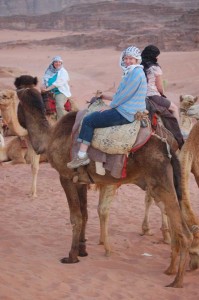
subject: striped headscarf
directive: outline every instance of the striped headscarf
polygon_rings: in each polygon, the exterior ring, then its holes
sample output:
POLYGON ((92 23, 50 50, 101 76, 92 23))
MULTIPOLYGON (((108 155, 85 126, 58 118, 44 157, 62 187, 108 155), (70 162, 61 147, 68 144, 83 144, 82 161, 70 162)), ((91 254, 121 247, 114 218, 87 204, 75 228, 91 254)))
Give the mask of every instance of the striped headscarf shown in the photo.
MULTIPOLYGON (((133 69, 136 65, 128 66, 128 68, 125 64, 124 59, 126 56, 130 56, 133 57, 139 61, 141 60, 141 53, 140 49, 134 46, 131 46, 127 48, 122 52, 120 57, 119 64, 122 69, 124 73, 124 77, 127 73, 128 75, 129 70, 133 69)), ((140 62, 137 63, 140 64, 140 62)))

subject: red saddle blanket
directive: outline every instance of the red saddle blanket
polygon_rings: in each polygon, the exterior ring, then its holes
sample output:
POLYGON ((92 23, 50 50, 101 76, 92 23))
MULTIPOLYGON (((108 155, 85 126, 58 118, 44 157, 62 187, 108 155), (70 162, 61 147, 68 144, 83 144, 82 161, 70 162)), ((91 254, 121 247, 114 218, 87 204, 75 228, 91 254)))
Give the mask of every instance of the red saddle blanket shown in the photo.
MULTIPOLYGON (((42 93, 42 96, 44 103, 46 111, 46 114, 52 114, 56 113, 56 107, 55 100, 53 96, 53 93, 49 92, 44 92, 46 93, 42 93)), ((64 106, 66 111, 71 111, 71 104, 69 100, 70 99, 68 99, 65 104, 64 106)))

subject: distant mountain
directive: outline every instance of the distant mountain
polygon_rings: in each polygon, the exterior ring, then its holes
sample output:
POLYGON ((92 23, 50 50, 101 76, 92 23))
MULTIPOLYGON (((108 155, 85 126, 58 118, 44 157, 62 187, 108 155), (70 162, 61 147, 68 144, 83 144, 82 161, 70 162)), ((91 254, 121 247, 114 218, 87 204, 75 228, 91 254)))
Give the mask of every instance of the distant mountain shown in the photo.
POLYGON ((0 16, 24 15, 31 15, 29 16, 48 14, 52 12, 55 12, 60 11, 66 7, 68 7, 79 4, 86 3, 90 3, 103 2, 103 0, 51 0, 0 0, 0 16))
MULTIPOLYGON (((163 50, 171 51, 172 50, 199 50, 199 0, 169 0, 165 1, 157 0, 141 0, 129 1, 125 0, 99 1, 73 0, 69 1, 59 0, 50 0, 34 1, 28 0, 24 1, 20 0, 16 1, 4 1, 0 0, 0 12, 3 4, 9 3, 9 10, 11 14, 11 6, 16 12, 18 6, 18 14, 22 3, 25 5, 23 9, 30 13, 34 11, 34 15, 20 15, 4 16, 0 17, 0 29, 30 30, 62 30, 70 33, 70 35, 39 41, 30 41, 34 44, 59 45, 64 47, 81 48, 96 48, 113 46, 120 49, 129 44, 135 44, 143 47, 147 44, 154 43, 163 50), (45 10, 45 12, 53 10, 50 14, 37 15, 45 10), (56 12, 59 4, 62 9, 56 12), (10 4, 18 2, 16 6, 10 4)), ((26 41, 16 41, 15 44, 26 43, 26 41)), ((5 43, 0 43, 0 47, 4 47, 5 43)))
POLYGON ((175 8, 179 8, 187 10, 199 8, 199 0, 166 0, 168 1, 162 0, 111 0, 107 1, 101 0, 16 0, 0 0, 0 16, 26 15, 34 16, 39 15, 48 14, 52 12, 62 11, 64 8, 83 4, 87 4, 104 3, 108 2, 113 3, 132 3, 148 5, 149 4, 161 4, 175 8))

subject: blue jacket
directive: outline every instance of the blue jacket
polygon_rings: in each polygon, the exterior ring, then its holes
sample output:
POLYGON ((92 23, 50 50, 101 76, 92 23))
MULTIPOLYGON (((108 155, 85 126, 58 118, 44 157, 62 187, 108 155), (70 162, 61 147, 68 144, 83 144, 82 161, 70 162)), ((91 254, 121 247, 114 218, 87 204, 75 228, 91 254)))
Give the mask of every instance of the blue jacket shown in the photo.
POLYGON ((139 65, 136 65, 132 70, 130 69, 128 73, 123 78, 110 104, 110 107, 114 108, 124 117, 129 121, 132 122, 134 121, 134 115, 135 115, 137 111, 144 111, 146 108, 146 104, 145 100, 147 92, 147 83, 144 71, 143 72, 143 67, 139 65))

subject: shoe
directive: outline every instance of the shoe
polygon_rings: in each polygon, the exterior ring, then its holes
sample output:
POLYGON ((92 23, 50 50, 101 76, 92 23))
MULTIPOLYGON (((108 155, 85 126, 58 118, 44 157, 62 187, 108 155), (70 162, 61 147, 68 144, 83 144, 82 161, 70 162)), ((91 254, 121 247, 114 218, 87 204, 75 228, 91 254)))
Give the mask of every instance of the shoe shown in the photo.
POLYGON ((70 169, 78 168, 78 167, 86 165, 90 163, 90 158, 89 160, 88 156, 84 157, 85 158, 80 158, 77 156, 78 157, 74 158, 71 162, 67 163, 67 167, 70 169))

